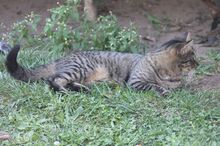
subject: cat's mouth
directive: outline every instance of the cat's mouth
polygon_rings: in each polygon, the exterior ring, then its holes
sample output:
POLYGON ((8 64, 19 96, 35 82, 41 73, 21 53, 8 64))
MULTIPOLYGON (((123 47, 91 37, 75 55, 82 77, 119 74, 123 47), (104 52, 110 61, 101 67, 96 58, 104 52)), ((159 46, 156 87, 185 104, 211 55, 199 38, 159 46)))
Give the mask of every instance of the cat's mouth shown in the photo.
POLYGON ((183 77, 179 74, 180 75, 170 76, 169 75, 162 77, 160 77, 162 81, 175 82, 181 82, 182 78, 183 77))
POLYGON ((179 77, 177 78, 172 78, 168 80, 171 82, 180 82, 181 80, 181 78, 179 77))
POLYGON ((177 72, 165 69, 159 69, 157 73, 157 74, 160 79, 160 80, 170 82, 180 82, 182 79, 182 74, 179 72, 177 72))

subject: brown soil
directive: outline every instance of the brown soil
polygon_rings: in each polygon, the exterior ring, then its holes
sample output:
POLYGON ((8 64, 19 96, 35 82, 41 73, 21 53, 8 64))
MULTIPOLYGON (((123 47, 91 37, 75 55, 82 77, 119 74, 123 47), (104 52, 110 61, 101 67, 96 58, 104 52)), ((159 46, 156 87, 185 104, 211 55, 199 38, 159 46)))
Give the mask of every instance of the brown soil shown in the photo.
MULTIPOLYGON (((164 42, 172 38, 180 36, 185 32, 191 32, 194 39, 198 41, 199 36, 206 36, 210 29, 210 25, 212 20, 208 7, 200 0, 157 0, 99 0, 97 2, 98 10, 99 14, 103 14, 110 10, 118 17, 119 23, 123 26, 128 26, 131 22, 134 23, 137 28, 139 33, 143 39, 143 43, 148 45, 150 48, 154 48, 164 42), (149 18, 151 16, 155 16, 161 23, 158 28, 157 26, 152 24, 149 18)), ((41 15, 43 19, 49 15, 48 9, 57 6, 57 1, 61 3, 65 0, 56 0, 58 1, 50 0, 7 0, 2 0, 0 7, 0 18, 1 26, 5 25, 7 27, 0 27, 0 35, 8 31, 8 27, 14 23, 22 19, 33 11, 36 13, 41 15)), ((220 88, 220 73, 212 76, 206 76, 198 81, 200 83, 195 87, 200 88, 213 88, 217 89, 220 88)), ((210 48, 198 46, 198 56, 204 56, 209 49, 210 48)), ((218 49, 218 47, 213 49, 218 49)), ((40 24, 43 25, 43 22, 40 24)))
POLYGON ((198 81, 194 86, 193 84, 193 88, 204 90, 219 90, 220 88, 220 74, 214 74, 216 75, 208 76, 204 77, 199 80, 198 81))

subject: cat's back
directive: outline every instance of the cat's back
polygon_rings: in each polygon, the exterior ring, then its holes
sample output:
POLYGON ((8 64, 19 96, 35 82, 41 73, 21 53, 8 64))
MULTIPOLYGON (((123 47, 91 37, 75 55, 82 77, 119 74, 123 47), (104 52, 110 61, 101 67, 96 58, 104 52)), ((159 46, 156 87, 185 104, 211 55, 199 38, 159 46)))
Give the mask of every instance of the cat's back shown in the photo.
POLYGON ((112 66, 113 62, 115 64, 121 65, 126 64, 130 64, 139 60, 144 56, 140 54, 126 53, 117 52, 103 51, 78 51, 80 52, 75 52, 71 54, 71 55, 64 59, 68 61, 70 61, 70 60, 74 61, 75 60, 84 61, 88 63, 91 62, 95 62, 97 64, 106 64, 110 63, 112 66))

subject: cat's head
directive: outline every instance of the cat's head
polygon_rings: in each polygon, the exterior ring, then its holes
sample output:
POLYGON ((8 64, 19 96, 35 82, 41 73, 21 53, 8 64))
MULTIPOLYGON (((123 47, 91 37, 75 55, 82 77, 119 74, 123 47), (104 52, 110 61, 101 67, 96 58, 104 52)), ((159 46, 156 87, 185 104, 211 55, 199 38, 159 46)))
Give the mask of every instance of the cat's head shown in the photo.
POLYGON ((189 32, 188 35, 186 35, 184 39, 174 39, 167 42, 163 44, 159 50, 155 53, 155 59, 154 59, 157 65, 158 69, 167 71, 172 73, 177 74, 184 72, 188 72, 197 67, 198 66, 198 62, 196 61, 196 57, 195 50, 193 42, 190 37, 190 36, 189 32))
POLYGON ((177 47, 177 62, 176 62, 181 71, 189 71, 197 67, 199 64, 196 59, 195 51, 193 45, 192 40, 189 42, 188 42, 178 49, 177 47))

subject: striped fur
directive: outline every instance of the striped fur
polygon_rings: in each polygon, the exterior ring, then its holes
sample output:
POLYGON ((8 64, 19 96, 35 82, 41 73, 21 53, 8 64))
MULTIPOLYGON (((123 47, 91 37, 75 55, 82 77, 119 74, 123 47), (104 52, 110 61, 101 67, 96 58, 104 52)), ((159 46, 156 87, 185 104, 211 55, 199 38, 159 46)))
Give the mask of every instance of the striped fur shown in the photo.
POLYGON ((143 91, 153 89, 163 94, 167 92, 171 89, 175 89, 181 85, 181 80, 183 76, 183 72, 186 70, 188 71, 196 67, 198 63, 194 59, 195 55, 191 42, 187 42, 184 40, 171 40, 163 45, 157 51, 151 52, 145 55, 134 54, 113 52, 105 52, 87 51, 74 53, 66 57, 59 59, 48 64, 31 69, 24 68, 17 63, 17 57, 20 46, 15 46, 7 56, 6 65, 8 72, 16 79, 26 82, 33 82, 42 79, 46 80, 53 89, 60 91, 73 90, 78 91, 82 90, 89 91, 89 85, 90 85, 96 82, 105 81, 113 81, 121 85, 127 84, 134 89, 143 91))

